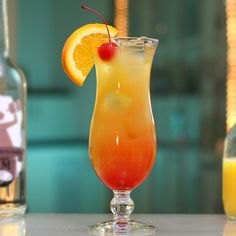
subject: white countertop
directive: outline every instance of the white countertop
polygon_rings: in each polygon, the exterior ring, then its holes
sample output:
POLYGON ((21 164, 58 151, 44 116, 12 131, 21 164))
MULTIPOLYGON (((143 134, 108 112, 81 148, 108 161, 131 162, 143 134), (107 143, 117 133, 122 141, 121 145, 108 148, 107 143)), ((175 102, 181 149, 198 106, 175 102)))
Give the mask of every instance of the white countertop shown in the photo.
MULTIPOLYGON (((16 221, 6 222, 0 221, 0 236, 81 236, 92 235, 87 232, 87 226, 93 224, 111 219, 111 215, 99 214, 27 214, 24 219, 16 221)), ((199 235, 204 236, 216 236, 220 235, 225 236, 236 236, 236 221, 228 221, 224 215, 189 215, 177 214, 173 215, 167 214, 134 214, 132 218, 153 225, 157 227, 157 236, 195 236, 199 235)))

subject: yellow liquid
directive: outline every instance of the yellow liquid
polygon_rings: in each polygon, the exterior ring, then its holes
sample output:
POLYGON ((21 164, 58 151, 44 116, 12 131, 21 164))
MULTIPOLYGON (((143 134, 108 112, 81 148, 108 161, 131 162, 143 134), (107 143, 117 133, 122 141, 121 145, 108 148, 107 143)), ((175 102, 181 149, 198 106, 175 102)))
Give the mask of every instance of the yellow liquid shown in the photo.
POLYGON ((226 159, 223 160, 223 202, 226 215, 230 218, 235 218, 236 216, 236 157, 232 158, 226 159))

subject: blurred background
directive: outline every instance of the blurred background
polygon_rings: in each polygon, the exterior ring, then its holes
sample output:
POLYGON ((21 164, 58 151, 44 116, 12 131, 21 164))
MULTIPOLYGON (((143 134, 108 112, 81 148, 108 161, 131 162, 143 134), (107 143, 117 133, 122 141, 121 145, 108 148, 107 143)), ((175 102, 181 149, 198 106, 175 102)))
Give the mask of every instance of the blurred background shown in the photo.
POLYGON ((100 21, 94 14, 80 10, 80 4, 86 4, 102 13, 109 23, 113 25, 118 16, 118 3, 124 6, 129 14, 119 23, 130 36, 147 36, 160 39, 160 43, 154 61, 151 82, 151 95, 153 111, 158 133, 158 145, 157 160, 150 176, 143 184, 133 191, 132 197, 136 204, 135 213, 222 213, 221 192, 221 164, 226 125, 225 121, 226 105, 226 18, 225 0, 145 0, 130 0, 127 8, 127 0, 117 0, 84 1, 76 0, 15 0, 11 2, 9 17, 12 25, 12 52, 27 76, 28 84, 28 136, 27 191, 28 212, 109 212, 109 203, 113 194, 96 176, 89 162, 88 147, 88 137, 95 96, 95 74, 93 70, 83 87, 78 88, 66 77, 61 66, 61 51, 67 37, 77 28, 85 24, 100 21))

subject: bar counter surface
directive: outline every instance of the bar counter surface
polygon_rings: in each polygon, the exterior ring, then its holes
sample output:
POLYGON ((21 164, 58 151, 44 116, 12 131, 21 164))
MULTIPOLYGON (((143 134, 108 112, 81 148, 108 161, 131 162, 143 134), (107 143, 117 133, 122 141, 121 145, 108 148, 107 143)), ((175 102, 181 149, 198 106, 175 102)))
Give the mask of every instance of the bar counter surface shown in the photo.
MULTIPOLYGON (((27 214, 24 218, 12 221, 0 220, 0 236, 81 236, 94 235, 87 231, 87 226, 96 223, 111 219, 111 215, 101 214, 27 214)), ((231 221, 226 219, 225 215, 209 215, 201 214, 197 215, 177 214, 134 214, 132 218, 150 224, 151 224, 157 227, 157 233, 151 235, 166 236, 216 236, 220 235, 225 236, 236 236, 236 221, 231 221)))

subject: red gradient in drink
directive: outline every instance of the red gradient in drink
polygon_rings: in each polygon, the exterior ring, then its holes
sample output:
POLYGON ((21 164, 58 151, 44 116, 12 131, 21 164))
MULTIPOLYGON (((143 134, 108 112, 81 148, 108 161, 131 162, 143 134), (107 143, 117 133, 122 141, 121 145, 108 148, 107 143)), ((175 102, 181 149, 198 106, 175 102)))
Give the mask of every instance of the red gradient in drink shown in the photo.
POLYGON ((150 104, 149 87, 151 61, 154 49, 149 48, 141 55, 135 52, 125 51, 119 52, 113 60, 105 63, 99 56, 96 57, 97 87, 97 91, 96 102, 90 132, 90 158, 93 166, 97 174, 106 185, 114 190, 128 190, 137 187, 147 176, 150 172, 155 160, 156 150, 156 141, 155 128, 150 104))

